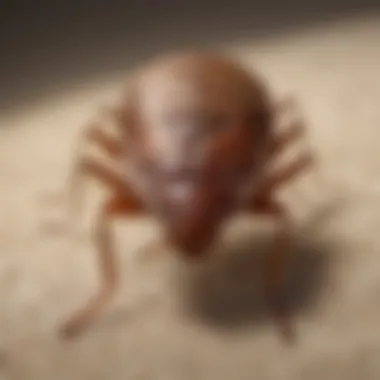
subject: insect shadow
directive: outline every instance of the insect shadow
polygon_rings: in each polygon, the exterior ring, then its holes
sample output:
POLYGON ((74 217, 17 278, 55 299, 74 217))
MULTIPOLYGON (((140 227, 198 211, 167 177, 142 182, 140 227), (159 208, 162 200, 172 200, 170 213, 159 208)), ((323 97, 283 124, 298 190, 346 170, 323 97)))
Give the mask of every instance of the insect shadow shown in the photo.
MULTIPOLYGON (((268 305, 262 284, 263 272, 268 252, 273 243, 272 234, 254 234, 250 233, 240 237, 223 247, 219 260, 213 260, 184 281, 181 291, 181 298, 188 316, 213 327, 227 330, 246 328, 254 324, 271 322, 273 315, 268 305)), ((286 303, 290 316, 310 312, 321 304, 331 283, 334 261, 337 257, 337 248, 333 242, 318 237, 313 234, 314 226, 328 215, 315 215, 308 225, 296 234, 296 239, 286 270, 286 279, 280 295, 286 303)))
MULTIPOLYGON (((222 246, 212 260, 200 264, 187 277, 182 271, 174 278, 176 297, 184 308, 184 316, 207 325, 212 328, 227 330, 243 329, 259 323, 271 323, 273 315, 266 302, 266 298, 263 291, 262 282, 263 267, 269 250, 274 242, 272 233, 251 232, 237 235, 228 245, 222 246)), ((313 310, 323 300, 323 296, 329 288, 332 270, 336 265, 339 249, 335 241, 319 237, 318 229, 325 221, 333 216, 339 208, 340 202, 318 209, 301 229, 296 232, 294 245, 286 272, 286 279, 281 295, 286 303, 290 316, 313 310)), ((106 318, 98 324, 98 328, 109 326, 117 327, 131 317, 131 310, 122 308, 106 318)))

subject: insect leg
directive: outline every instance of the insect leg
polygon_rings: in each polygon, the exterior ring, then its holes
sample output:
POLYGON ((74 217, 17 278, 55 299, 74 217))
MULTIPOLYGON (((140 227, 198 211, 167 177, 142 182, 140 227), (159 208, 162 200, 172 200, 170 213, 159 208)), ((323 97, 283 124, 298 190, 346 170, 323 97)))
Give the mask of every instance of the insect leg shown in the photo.
MULTIPOLYGON (((115 137, 111 137, 108 132, 105 132, 104 127, 106 123, 104 123, 99 120, 97 121, 93 121, 87 124, 82 135, 80 140, 83 142, 92 142, 94 143, 112 158, 119 158, 122 153, 122 145, 120 141, 115 137)), ((99 111, 100 116, 111 121, 118 127, 120 127, 120 123, 118 114, 117 109, 109 107, 102 107, 99 111)))
POLYGON ((280 153, 285 149, 286 149, 288 145, 304 136, 305 132, 305 126, 299 122, 296 122, 292 124, 284 131, 275 135, 273 139, 270 144, 269 151, 270 156, 274 156, 280 153))
POLYGON ((92 142, 100 148, 112 158, 119 158, 122 152, 122 145, 117 137, 111 137, 109 133, 104 130, 106 125, 108 124, 107 121, 112 123, 116 130, 117 134, 119 134, 121 126, 121 121, 119 113, 117 108, 116 108, 106 106, 99 109, 99 119, 96 121, 91 121, 85 126, 84 131, 80 139, 81 142, 92 142), (103 118, 103 121, 99 120, 103 118))
POLYGON ((267 299, 274 318, 279 329, 282 338, 287 342, 291 342, 294 337, 294 331, 290 319, 286 305, 281 295, 284 284, 286 271, 286 265, 288 261, 293 243, 293 236, 291 232, 291 226, 287 212, 281 204, 266 194, 256 198, 249 206, 248 211, 257 214, 272 216, 278 220, 278 224, 274 239, 274 243, 268 254, 263 273, 263 282, 267 299))
POLYGON ((71 179, 69 182, 69 193, 68 195, 69 207, 71 214, 77 216, 80 212, 82 204, 80 194, 81 184, 79 180, 84 178, 85 175, 96 179, 107 187, 119 192, 125 192, 127 189, 127 185, 117 173, 107 166, 87 157, 83 157, 78 160, 74 168, 71 179))
MULTIPOLYGON (((92 124, 86 128, 83 138, 84 142, 93 142, 113 159, 117 159, 120 158, 122 151, 122 147, 121 142, 116 139, 111 137, 105 132, 101 129, 99 124, 92 124)), ((81 185, 80 180, 86 172, 86 159, 82 158, 81 154, 81 150, 80 145, 76 151, 76 156, 69 180, 70 196, 72 197, 74 193, 78 192, 81 185)))
MULTIPOLYGON (((75 157, 73 166, 68 180, 69 184, 69 202, 73 202, 70 200, 79 192, 82 185, 80 181, 86 173, 86 165, 82 156, 83 144, 92 143, 112 159, 116 160, 120 160, 123 152, 123 146, 120 135, 118 133, 114 138, 110 133, 105 130, 104 123, 99 120, 88 123, 79 139, 78 144, 74 151, 75 157)), ((118 119, 118 113, 116 108, 106 107, 102 107, 99 112, 101 117, 109 119, 118 127, 120 127, 120 123, 118 119)))
MULTIPOLYGON (((86 125, 78 140, 74 149, 75 158, 74 159, 73 167, 70 171, 68 180, 69 186, 69 201, 70 203, 74 193, 79 192, 82 185, 81 180, 85 171, 82 156, 84 145, 87 143, 92 143, 104 153, 113 159, 120 160, 122 154, 123 148, 122 142, 120 138, 120 122, 119 115, 116 108, 106 107, 102 107, 99 112, 101 117, 110 119, 118 128, 116 136, 114 137, 108 132, 105 129, 103 124, 100 120, 91 122, 86 125)), ((47 194, 42 196, 48 201, 54 204, 62 198, 62 194, 47 194)))
POLYGON ((97 123, 93 123, 88 126, 84 132, 84 136, 83 137, 85 141, 92 142, 98 146, 106 153, 113 158, 119 158, 122 152, 122 146, 121 142, 111 136, 101 128, 101 125, 97 123))
POLYGON ((288 182, 294 179, 315 163, 314 156, 310 153, 306 152, 290 163, 289 164, 266 175, 261 183, 259 193, 264 194, 271 192, 280 186, 284 185, 288 182))
POLYGON ((117 269, 117 265, 110 232, 110 224, 115 216, 139 214, 143 211, 140 204, 132 198, 114 196, 107 200, 103 206, 97 219, 95 230, 96 247, 97 249, 100 271, 102 278, 101 286, 97 293, 89 300, 86 306, 80 309, 61 327, 60 332, 65 338, 75 337, 88 327, 99 315, 104 309, 114 293, 118 282, 117 269))
POLYGON ((282 168, 266 177, 259 190, 246 204, 247 211, 257 214, 272 216, 278 220, 278 228, 276 232, 274 245, 269 254, 264 273, 264 282, 270 306, 273 310, 275 319, 278 321, 282 336, 288 341, 294 337, 287 313, 286 307, 281 299, 280 295, 285 273, 285 268, 289 254, 291 253, 291 248, 293 241, 293 237, 291 231, 291 225, 288 214, 283 205, 273 198, 276 189, 290 180, 294 178, 310 166, 313 162, 312 158, 309 154, 305 154, 287 166, 282 168))

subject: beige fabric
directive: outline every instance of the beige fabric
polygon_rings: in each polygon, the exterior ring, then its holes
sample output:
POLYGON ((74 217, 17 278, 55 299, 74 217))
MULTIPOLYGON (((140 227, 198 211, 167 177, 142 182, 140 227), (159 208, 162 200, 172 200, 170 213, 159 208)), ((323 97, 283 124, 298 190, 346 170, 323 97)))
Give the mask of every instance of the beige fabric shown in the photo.
POLYGON ((358 379, 380 379, 380 160, 378 150, 380 146, 380 24, 379 20, 367 18, 359 21, 331 24, 274 39, 226 47, 265 75, 277 97, 293 93, 299 102, 302 115, 306 120, 310 144, 320 158, 320 178, 310 175, 296 183, 283 194, 293 212, 299 239, 292 272, 295 276, 290 285, 294 315, 299 341, 294 347, 284 347, 279 341, 273 324, 264 311, 257 287, 258 258, 270 245, 270 231, 261 220, 236 220, 229 226, 224 239, 222 253, 200 268, 191 270, 182 266, 168 254, 144 266, 136 260, 138 248, 155 235, 157 227, 148 220, 121 221, 114 224, 122 280, 118 294, 100 322, 79 340, 70 344, 60 341, 56 335, 57 326, 97 289, 95 258, 90 238, 90 219, 102 194, 93 182, 87 186, 86 215, 76 239, 68 239, 63 223, 65 217, 62 203, 54 207, 41 202, 44 192, 57 192, 64 184, 76 134, 97 106, 117 89, 117 78, 110 78, 76 94, 69 94, 3 118, 0 122, 5 128, 0 129, 1 216, 0 233, 0 379, 71 379, 166 379, 261 379, 321 380, 358 379), (241 249, 248 239, 251 246, 241 249), (251 275, 248 263, 254 264, 251 275))

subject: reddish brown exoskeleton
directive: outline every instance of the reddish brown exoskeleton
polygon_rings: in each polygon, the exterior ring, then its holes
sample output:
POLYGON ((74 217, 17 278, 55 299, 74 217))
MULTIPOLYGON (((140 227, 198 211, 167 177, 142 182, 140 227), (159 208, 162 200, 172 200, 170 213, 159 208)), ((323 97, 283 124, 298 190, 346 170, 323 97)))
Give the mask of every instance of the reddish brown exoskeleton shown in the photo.
POLYGON ((118 137, 112 137, 96 123, 85 129, 85 138, 104 150, 122 169, 121 173, 85 157, 77 161, 80 173, 95 177, 110 189, 112 194, 103 204, 97 222, 95 234, 102 278, 101 288, 85 307, 67 321, 62 328, 64 336, 74 336, 90 325, 105 307, 117 286, 117 270, 110 239, 109 223, 112 218, 123 215, 128 216, 147 214, 158 217, 164 228, 166 243, 176 247, 187 260, 202 260, 217 237, 221 224, 237 211, 273 216, 278 219, 278 231, 264 277, 267 295, 282 328, 289 332, 288 325, 284 320, 285 310, 277 294, 282 282, 284 263, 292 241, 287 211, 276 197, 276 190, 305 169, 313 162, 308 152, 281 169, 270 171, 268 166, 288 144, 302 135, 304 129, 298 124, 290 126, 285 132, 276 133, 274 121, 280 107, 272 102, 262 81, 231 60, 215 54, 186 52, 155 60, 133 74, 128 88, 117 107, 108 112, 117 125, 118 137))

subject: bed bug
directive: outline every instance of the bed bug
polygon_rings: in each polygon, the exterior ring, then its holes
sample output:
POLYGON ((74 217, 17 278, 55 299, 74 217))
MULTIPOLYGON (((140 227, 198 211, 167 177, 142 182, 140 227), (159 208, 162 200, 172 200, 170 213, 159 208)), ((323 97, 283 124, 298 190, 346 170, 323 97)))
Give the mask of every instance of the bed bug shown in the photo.
POLYGON ((60 329, 65 338, 77 336, 93 323, 106 306, 117 289, 118 280, 117 267, 110 234, 110 223, 113 218, 123 216, 149 215, 158 219, 163 227, 164 241, 177 249, 185 260, 195 262, 206 258, 225 221, 240 210, 250 214, 272 216, 279 223, 263 278, 268 301, 283 335, 290 336, 292 330, 286 316, 286 308, 278 295, 283 280, 285 263, 292 241, 289 214, 285 205, 278 201, 277 190, 306 170, 313 161, 310 152, 303 153, 291 162, 275 170, 270 170, 270 165, 289 144, 303 135, 304 127, 299 123, 292 124, 280 133, 276 129, 276 115, 289 107, 291 98, 278 102, 273 101, 263 80, 258 76, 230 57, 215 52, 179 52, 151 60, 130 75, 128 84, 122 93, 116 106, 107 111, 116 124, 117 134, 112 136, 98 123, 91 124, 84 129, 84 140, 94 144, 109 156, 114 165, 104 166, 101 162, 83 155, 76 162, 75 177, 86 175, 97 179, 111 191, 101 206, 95 228, 95 238, 101 278, 100 289, 87 304, 68 319, 60 329))

